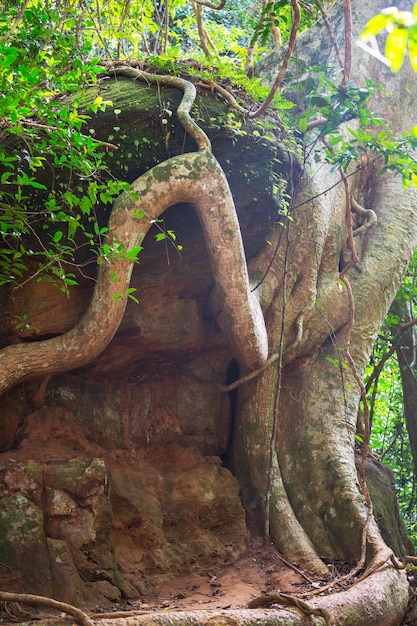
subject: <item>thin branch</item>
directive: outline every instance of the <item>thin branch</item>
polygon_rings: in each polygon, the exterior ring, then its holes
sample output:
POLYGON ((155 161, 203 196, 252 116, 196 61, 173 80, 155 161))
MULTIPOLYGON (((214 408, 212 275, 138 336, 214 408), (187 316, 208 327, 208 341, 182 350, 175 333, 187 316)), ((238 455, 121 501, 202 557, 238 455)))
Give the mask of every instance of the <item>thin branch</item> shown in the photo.
POLYGON ((397 440, 401 432, 402 428, 402 424, 398 423, 395 429, 393 437, 392 437, 391 441, 379 458, 380 461, 382 462, 386 456, 393 447, 397 440))
POLYGON ((300 12, 298 0, 291 0, 291 4, 294 12, 291 31, 287 49, 280 69, 269 94, 265 101, 256 111, 249 113, 249 118, 253 119, 261 115, 271 103, 284 77, 295 46, 297 33, 300 22, 300 12))
POLYGON ((286 566, 292 569, 296 572, 308 582, 312 585, 315 581, 310 577, 301 569, 286 559, 277 551, 276 550, 275 554, 286 566))
POLYGON ((216 5, 208 0, 194 0, 197 4, 216 10, 220 10, 225 6, 226 2, 226 0, 221 0, 218 5, 216 5))
POLYGON ((391 346, 387 353, 383 356, 379 362, 374 368, 371 374, 365 387, 366 391, 368 392, 374 380, 378 377, 382 370, 387 360, 393 355, 397 348, 397 343, 401 335, 407 330, 411 327, 417 324, 417 317, 416 317, 400 327, 395 336, 393 337, 391 346))
POLYGON ((198 3, 193 0, 191 0, 192 7, 194 11, 196 17, 198 33, 199 35, 201 46, 207 59, 211 57, 211 53, 209 48, 212 48, 214 55, 218 57, 218 52, 214 43, 210 37, 204 25, 203 18, 203 9, 202 5, 198 3))
POLYGON ((345 56, 343 69, 343 73, 342 86, 344 87, 348 85, 350 78, 352 58, 352 24, 351 5, 350 0, 343 0, 344 16, 345 44, 345 56))
POLYGON ((8 31, 4 34, 2 38, 5 43, 10 37, 13 33, 19 24, 23 17, 24 12, 29 4, 30 0, 25 0, 21 7, 20 8, 19 12, 15 19, 13 23, 10 27, 8 31))
MULTIPOLYGON (((22 120, 20 120, 18 124, 26 127, 41 128, 48 130, 59 130, 59 128, 55 126, 52 126, 34 122, 22 120)), ((89 136, 90 139, 94 142, 109 148, 118 150, 119 148, 117 145, 107 142, 99 140, 89 136)), ((81 136, 87 137, 85 134, 81 136)))
POLYGON ((194 374, 192 374, 186 370, 181 370, 181 373, 191 379, 204 384, 214 386, 218 391, 226 393, 232 391, 242 385, 258 377, 280 358, 280 354, 278 351, 268 358, 264 365, 228 385, 223 385, 214 381, 206 379, 194 374))
POLYGON ((250 41, 245 61, 245 71, 248 76, 251 77, 253 73, 253 61, 257 44, 257 41, 259 37, 259 31, 263 17, 263 13, 265 8, 266 0, 260 0, 261 4, 261 11, 257 23, 255 27, 254 33, 250 41))
POLYGON ((306 132, 310 131, 317 127, 321 126, 325 126, 328 122, 328 119, 325 118, 321 119, 316 119, 309 121, 306 130, 306 132))
POLYGON ((281 49, 282 45, 282 39, 280 27, 275 23, 272 6, 269 11, 269 15, 271 24, 271 34, 274 41, 275 47, 277 50, 281 49))
POLYGON ((320 12, 328 32, 330 38, 334 47, 337 59, 340 66, 343 70, 344 64, 338 43, 335 36, 329 20, 326 12, 320 0, 316 0, 316 4, 320 12))
POLYGON ((111 58, 112 56, 107 44, 103 38, 102 33, 102 28, 101 13, 99 8, 99 4, 98 0, 97 0, 96 5, 96 13, 98 20, 98 25, 96 22, 94 13, 90 6, 90 3, 86 0, 81 0, 81 6, 84 6, 85 11, 87 12, 91 20, 93 25, 93 29, 95 30, 96 34, 102 45, 107 57, 111 58))

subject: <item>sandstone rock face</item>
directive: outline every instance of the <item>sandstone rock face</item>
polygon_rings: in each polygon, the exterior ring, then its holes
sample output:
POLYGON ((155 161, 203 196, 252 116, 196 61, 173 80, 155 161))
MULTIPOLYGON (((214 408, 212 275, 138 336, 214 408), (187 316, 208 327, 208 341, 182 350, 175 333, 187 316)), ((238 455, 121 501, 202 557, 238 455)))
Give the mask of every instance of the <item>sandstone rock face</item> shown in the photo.
MULTIPOLYGON (((53 587, 52 578, 49 565, 49 555, 47 549, 43 513, 40 507, 20 493, 13 493, 4 497, 0 501, 0 553, 2 557, 2 566, 1 579, 5 580, 8 589, 20 591, 22 580, 25 580, 25 590, 29 593, 42 593, 51 594, 53 587)), ((7 475, 14 474, 26 475, 26 468, 21 466, 6 467, 2 464, 1 470, 7 475)))
POLYGON ((3 569, 0 573, 0 586, 4 589, 52 595, 57 599, 82 605, 148 595, 156 592, 160 583, 183 572, 201 572, 232 562, 245 548, 246 529, 237 482, 228 470, 221 466, 218 457, 203 457, 197 449, 174 443, 151 447, 143 453, 114 449, 110 452, 87 440, 71 414, 60 407, 45 407, 28 417, 20 433, 19 449, 13 454, 0 454, 0 550, 3 569))

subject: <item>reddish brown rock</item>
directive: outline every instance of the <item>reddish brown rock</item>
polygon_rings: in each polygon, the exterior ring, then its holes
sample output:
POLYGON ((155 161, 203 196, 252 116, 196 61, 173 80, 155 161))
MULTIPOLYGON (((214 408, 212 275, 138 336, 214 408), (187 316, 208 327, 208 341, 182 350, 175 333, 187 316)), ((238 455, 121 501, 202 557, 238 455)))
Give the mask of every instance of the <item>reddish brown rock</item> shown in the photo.
POLYGON ((218 457, 203 457, 196 446, 177 443, 149 445, 142 451, 115 449, 110 452, 87 440, 71 414, 60 407, 46 407, 29 415, 20 431, 20 443, 12 458, 7 454, 0 455, 1 498, 0 503, 0 523, 6 528, 0 548, 6 569, 1 580, 3 589, 18 590, 23 569, 21 542, 25 542, 25 559, 45 572, 36 580, 32 568, 26 568, 23 578, 34 592, 50 594, 60 600, 81 604, 155 593, 160 583, 183 572, 203 572, 233 562, 245 548, 246 530, 237 481, 221 464, 218 457))

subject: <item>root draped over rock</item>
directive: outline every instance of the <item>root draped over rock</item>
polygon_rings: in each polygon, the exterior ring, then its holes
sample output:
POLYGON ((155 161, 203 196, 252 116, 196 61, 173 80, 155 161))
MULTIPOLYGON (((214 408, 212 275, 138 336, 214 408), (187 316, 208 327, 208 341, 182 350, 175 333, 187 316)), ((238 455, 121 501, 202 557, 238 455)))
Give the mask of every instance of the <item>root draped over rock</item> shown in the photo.
POLYGON ((114 68, 111 73, 179 88, 185 93, 176 113, 186 131, 192 135, 200 151, 177 156, 158 164, 135 181, 129 193, 125 192, 116 200, 109 220, 106 244, 110 249, 123 250, 103 256, 90 306, 84 316, 71 330, 60 336, 41 341, 8 346, 0 351, 0 395, 16 384, 28 378, 63 372, 85 365, 95 358, 107 347, 120 325, 127 302, 127 292, 134 263, 129 253, 140 246, 151 225, 169 207, 180 202, 190 203, 198 214, 207 244, 215 282, 216 302, 222 302, 216 320, 225 334, 235 358, 244 369, 250 370, 263 366, 268 357, 268 339, 262 311, 256 296, 251 292, 242 239, 233 199, 227 180, 220 165, 212 154, 209 140, 202 129, 191 119, 189 112, 195 97, 195 87, 188 81, 175 77, 149 75, 133 68, 114 68))

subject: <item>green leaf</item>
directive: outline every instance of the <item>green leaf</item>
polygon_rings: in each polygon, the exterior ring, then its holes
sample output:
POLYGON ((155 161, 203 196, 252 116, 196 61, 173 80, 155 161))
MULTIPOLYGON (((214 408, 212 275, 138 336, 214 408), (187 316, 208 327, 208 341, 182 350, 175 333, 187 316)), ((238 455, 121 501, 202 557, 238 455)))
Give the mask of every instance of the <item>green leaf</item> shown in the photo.
POLYGON ((4 172, 1 177, 1 183, 2 185, 6 183, 7 183, 8 180, 11 175, 12 177, 12 172, 4 172))
POLYGON ((305 133, 307 131, 308 125, 308 119, 305 117, 301 117, 298 121, 298 129, 301 133, 305 133))
POLYGON ((136 288, 129 288, 126 293, 127 293, 127 296, 136 303, 139 304, 139 300, 133 295, 136 291, 136 288))
POLYGON ((57 243, 61 240, 63 236, 63 232, 59 230, 57 231, 56 231, 53 237, 54 242, 57 243))
POLYGON ((127 254, 127 258, 128 258, 136 263, 138 255, 143 248, 141 247, 143 246, 139 246, 132 248, 127 254))

